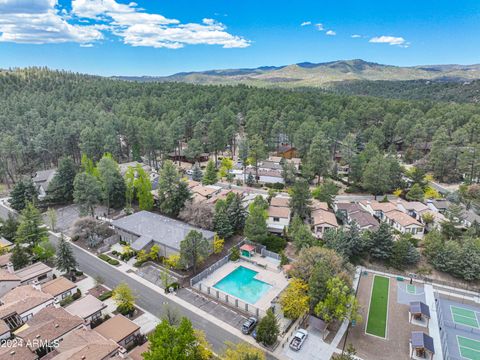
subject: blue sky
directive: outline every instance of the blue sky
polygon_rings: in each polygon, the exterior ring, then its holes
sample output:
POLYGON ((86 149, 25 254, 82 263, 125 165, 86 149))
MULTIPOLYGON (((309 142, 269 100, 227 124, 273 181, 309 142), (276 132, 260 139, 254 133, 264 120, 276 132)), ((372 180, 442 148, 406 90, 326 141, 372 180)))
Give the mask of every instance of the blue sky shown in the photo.
POLYGON ((464 64, 480 63, 480 0, 435 1, 431 0, 378 0, 373 1, 345 0, 330 1, 240 0, 138 0, 134 3, 123 0, 0 0, 0 67, 46 66, 53 68, 103 75, 166 75, 178 72, 225 68, 256 67, 266 65, 282 65, 306 61, 317 62, 357 58, 386 64, 405 65, 457 63, 464 64))

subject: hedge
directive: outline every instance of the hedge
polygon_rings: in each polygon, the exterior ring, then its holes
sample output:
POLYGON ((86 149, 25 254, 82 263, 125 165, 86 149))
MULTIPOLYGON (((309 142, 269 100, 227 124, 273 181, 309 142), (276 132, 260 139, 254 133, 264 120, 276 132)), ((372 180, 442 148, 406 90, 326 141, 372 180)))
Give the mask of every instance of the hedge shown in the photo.
POLYGON ((120 262, 119 261, 108 256, 104 254, 99 254, 98 257, 111 265, 116 266, 120 264, 120 262))
POLYGON ((103 301, 109 299, 111 296, 112 298, 113 292, 111 291, 107 291, 105 292, 98 297, 99 300, 103 301))

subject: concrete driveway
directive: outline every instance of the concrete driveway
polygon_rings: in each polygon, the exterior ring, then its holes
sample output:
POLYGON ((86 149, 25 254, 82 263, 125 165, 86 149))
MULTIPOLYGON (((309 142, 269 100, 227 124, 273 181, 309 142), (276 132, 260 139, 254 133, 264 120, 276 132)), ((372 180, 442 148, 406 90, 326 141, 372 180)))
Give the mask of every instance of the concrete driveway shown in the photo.
POLYGON ((282 353, 288 358, 294 360, 329 360, 331 356, 331 351, 327 351, 331 346, 323 341, 320 332, 308 330, 309 334, 302 347, 299 351, 291 350, 287 343, 282 353))

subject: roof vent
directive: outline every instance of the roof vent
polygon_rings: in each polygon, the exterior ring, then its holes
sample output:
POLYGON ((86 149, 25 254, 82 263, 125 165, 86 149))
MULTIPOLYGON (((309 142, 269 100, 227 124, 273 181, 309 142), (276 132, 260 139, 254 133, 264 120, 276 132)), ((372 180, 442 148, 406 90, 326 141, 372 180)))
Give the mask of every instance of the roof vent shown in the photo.
POLYGON ((10 353, 10 355, 13 355, 11 356, 15 355, 15 350, 12 350, 10 353))
POLYGON ((57 328, 59 327, 59 326, 58 322, 57 324, 54 325, 56 329, 57 328))

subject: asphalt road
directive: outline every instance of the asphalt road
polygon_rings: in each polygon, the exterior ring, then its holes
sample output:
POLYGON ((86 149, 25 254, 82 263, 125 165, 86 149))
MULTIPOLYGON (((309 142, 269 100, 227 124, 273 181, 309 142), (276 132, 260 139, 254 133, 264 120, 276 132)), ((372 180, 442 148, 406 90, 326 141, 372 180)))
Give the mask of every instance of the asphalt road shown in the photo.
MULTIPOLYGON (((94 278, 101 277, 107 287, 112 288, 116 287, 121 282, 126 282, 137 297, 136 304, 142 308, 160 318, 162 318, 162 314, 165 304, 169 303, 169 307, 174 309, 182 316, 189 318, 192 323, 194 328, 199 329, 204 331, 208 340, 212 346, 215 352, 220 353, 225 349, 225 342, 240 343, 242 339, 214 324, 192 311, 169 300, 167 296, 160 294, 109 265, 100 259, 85 252, 75 246, 71 246, 79 266, 78 268, 94 278)), ((8 210, 0 205, 0 217, 4 219, 8 217, 8 210)), ((50 239, 53 244, 57 245, 58 239, 55 235, 50 235, 50 239)), ((267 354, 267 359, 277 359, 273 356, 267 354)))

